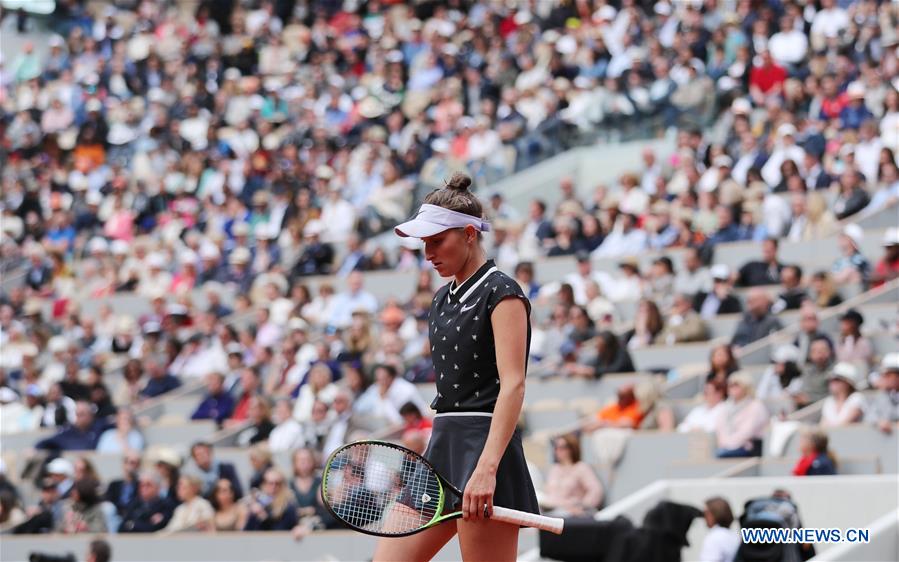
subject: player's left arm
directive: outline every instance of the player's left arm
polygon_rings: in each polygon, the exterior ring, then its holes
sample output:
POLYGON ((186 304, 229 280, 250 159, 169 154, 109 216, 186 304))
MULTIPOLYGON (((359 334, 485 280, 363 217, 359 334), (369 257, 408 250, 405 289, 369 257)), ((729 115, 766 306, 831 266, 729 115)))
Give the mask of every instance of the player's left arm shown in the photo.
POLYGON ((499 393, 487 439, 478 463, 464 491, 462 509, 465 519, 479 519, 484 517, 484 506, 487 505, 487 514, 492 515, 497 469, 517 424, 523 403, 525 388, 525 373, 527 350, 527 312, 524 302, 517 298, 506 298, 496 305, 491 315, 500 385, 499 393))

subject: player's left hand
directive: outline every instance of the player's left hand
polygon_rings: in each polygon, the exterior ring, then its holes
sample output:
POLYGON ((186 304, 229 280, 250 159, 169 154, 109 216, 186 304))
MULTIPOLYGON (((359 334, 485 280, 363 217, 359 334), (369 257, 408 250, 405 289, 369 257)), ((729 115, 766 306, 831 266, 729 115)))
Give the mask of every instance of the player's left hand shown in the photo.
POLYGON ((463 495, 462 511, 464 520, 480 520, 484 518, 489 518, 493 513, 493 499, 496 483, 496 479, 495 474, 485 469, 478 467, 474 471, 465 488, 463 495))

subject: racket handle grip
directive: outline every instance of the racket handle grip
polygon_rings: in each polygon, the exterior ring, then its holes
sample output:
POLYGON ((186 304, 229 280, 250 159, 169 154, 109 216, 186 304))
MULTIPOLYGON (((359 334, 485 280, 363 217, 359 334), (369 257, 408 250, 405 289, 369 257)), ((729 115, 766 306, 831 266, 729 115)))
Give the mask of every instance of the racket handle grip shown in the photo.
POLYGON ((552 517, 495 506, 494 505, 492 519, 502 522, 540 529, 557 534, 561 534, 564 526, 564 519, 552 517))

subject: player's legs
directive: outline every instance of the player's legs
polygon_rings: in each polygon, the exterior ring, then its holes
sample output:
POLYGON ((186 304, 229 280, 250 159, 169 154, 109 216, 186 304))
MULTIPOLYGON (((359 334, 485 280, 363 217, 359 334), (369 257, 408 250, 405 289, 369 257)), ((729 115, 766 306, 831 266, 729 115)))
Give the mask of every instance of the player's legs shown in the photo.
POLYGON ((386 538, 379 538, 373 557, 373 562, 425 562, 431 560, 437 553, 453 536, 456 532, 456 521, 451 520, 442 523, 418 533, 404 537, 386 538))
POLYGON ((457 519, 457 527, 463 562, 471 562, 488 561, 493 562, 513 561, 517 560, 519 526, 492 520, 468 521, 457 519))

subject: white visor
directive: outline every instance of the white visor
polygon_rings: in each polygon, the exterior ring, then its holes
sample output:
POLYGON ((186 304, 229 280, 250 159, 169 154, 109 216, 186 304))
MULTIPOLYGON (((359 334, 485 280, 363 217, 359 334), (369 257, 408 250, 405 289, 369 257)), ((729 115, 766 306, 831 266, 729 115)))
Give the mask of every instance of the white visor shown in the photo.
POLYGON ((439 206, 428 204, 423 204, 416 216, 412 219, 395 227, 395 231, 398 236, 404 237, 425 238, 453 228, 462 228, 469 225, 482 232, 489 231, 490 227, 488 222, 470 215, 450 210, 439 206))

